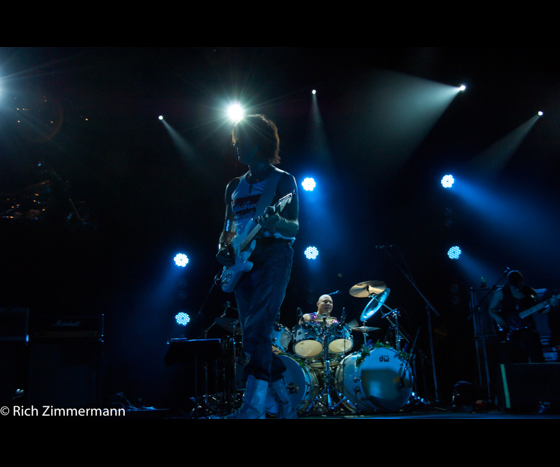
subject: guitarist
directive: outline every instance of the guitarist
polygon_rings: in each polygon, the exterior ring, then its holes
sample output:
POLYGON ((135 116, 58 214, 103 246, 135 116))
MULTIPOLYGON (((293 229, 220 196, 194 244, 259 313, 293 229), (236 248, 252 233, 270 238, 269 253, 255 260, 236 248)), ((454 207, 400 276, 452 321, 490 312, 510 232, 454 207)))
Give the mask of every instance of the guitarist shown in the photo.
POLYGON ((237 122, 232 131, 232 142, 237 151, 238 160, 249 168, 244 175, 234 179, 228 184, 225 193, 225 224, 219 240, 219 250, 216 256, 218 262, 224 266, 232 266, 235 262, 235 255, 231 243, 237 235, 241 235, 251 218, 263 227, 256 238, 256 246, 250 257, 253 267, 241 277, 234 291, 242 330, 243 349, 249 360, 244 370, 247 381, 246 390, 242 408, 231 418, 265 418, 265 400, 267 391, 277 400, 279 407, 278 418, 294 418, 297 414, 290 404, 290 398, 282 378, 286 366, 272 351, 272 329, 284 299, 291 272, 293 257, 292 244, 299 229, 298 212, 297 184, 293 176, 274 167, 280 162, 278 130, 274 123, 262 115, 250 115, 237 122), (270 208, 261 217, 255 212, 260 197, 268 183, 277 183, 271 205, 287 194, 294 193, 291 202, 279 213, 270 208))
POLYGON ((535 328, 532 316, 528 322, 515 322, 515 315, 535 305, 538 300, 538 295, 535 289, 525 285, 523 276, 519 271, 513 270, 508 273, 508 282, 504 287, 497 289, 494 293, 490 303, 488 312, 495 321, 500 329, 507 333, 507 337, 502 342, 502 363, 543 363, 544 359, 540 337, 535 328))

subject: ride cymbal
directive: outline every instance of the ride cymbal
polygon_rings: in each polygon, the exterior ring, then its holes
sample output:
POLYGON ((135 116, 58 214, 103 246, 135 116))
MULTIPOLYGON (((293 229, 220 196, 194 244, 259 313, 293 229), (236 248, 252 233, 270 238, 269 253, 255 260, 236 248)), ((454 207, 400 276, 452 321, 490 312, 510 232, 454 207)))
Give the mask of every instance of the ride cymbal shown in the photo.
POLYGON ((381 281, 366 281, 357 284, 351 287, 349 291, 350 295, 360 298, 365 298, 378 294, 382 292, 386 289, 386 284, 381 281))

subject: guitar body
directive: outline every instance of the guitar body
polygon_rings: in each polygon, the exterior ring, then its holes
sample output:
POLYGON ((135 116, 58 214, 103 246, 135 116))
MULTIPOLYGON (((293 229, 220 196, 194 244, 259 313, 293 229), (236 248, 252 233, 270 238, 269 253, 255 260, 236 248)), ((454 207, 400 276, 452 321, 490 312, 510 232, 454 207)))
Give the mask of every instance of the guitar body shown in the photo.
POLYGON ((250 271, 253 267, 253 263, 249 259, 256 245, 256 241, 254 239, 245 251, 238 252, 235 245, 233 245, 236 252, 235 264, 229 267, 224 267, 221 276, 221 286, 223 291, 227 293, 233 292, 237 285, 243 274, 250 271))

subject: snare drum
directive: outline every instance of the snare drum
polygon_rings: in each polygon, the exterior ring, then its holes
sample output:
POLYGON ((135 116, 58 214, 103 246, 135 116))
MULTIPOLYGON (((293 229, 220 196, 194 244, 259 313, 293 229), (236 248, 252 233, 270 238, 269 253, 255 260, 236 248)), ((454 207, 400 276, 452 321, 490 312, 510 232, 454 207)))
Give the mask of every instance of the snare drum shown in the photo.
POLYGON ((386 411, 396 411, 403 407, 410 398, 412 391, 412 374, 409 362, 401 357, 396 350, 389 348, 376 348, 371 350, 370 355, 365 356, 358 366, 357 359, 360 353, 356 352, 345 357, 335 372, 335 388, 348 399, 344 403, 348 408, 365 412, 386 411))
MULTIPOLYGON (((287 368, 283 376, 286 385, 291 398, 292 407, 300 412, 306 410, 312 401, 317 397, 320 389, 318 375, 316 371, 305 364, 305 362, 297 358, 285 354, 277 355, 283 362, 287 368)), ((266 402, 266 411, 269 413, 277 413, 277 404, 273 397, 267 395, 266 402)))
POLYGON ((328 347, 330 351, 336 354, 343 354, 349 352, 353 347, 353 340, 352 333, 350 329, 347 325, 339 324, 331 327, 328 332, 330 333, 331 337, 331 341, 328 347))
POLYGON ((303 358, 315 357, 323 351, 323 330, 319 324, 311 322, 307 322, 298 325, 293 329, 294 343, 294 352, 299 356, 303 358))
POLYGON ((288 328, 276 322, 273 327, 272 336, 272 346, 273 352, 277 354, 286 352, 288 351, 288 347, 292 339, 292 334, 288 328))

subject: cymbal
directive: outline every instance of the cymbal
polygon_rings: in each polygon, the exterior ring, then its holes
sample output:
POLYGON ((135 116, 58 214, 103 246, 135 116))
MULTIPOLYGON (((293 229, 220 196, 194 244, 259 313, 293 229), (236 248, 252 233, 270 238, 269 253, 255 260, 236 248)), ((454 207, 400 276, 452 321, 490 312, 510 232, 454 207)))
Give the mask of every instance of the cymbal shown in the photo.
POLYGON ((224 317, 220 317, 215 319, 215 323, 220 327, 226 330, 226 331, 231 332, 237 335, 241 335, 241 329, 239 321, 235 319, 231 318, 224 317))
POLYGON ((378 327, 374 327, 360 326, 361 327, 356 327, 351 330, 360 332, 365 333, 372 331, 376 331, 382 329, 378 327))
POLYGON ((378 294, 382 292, 386 289, 386 284, 381 281, 366 281, 357 284, 351 287, 349 291, 350 295, 360 298, 366 298, 372 295, 378 294))
POLYGON ((361 314, 360 321, 364 322, 371 318, 383 305, 387 298, 390 292, 390 288, 386 288, 383 292, 374 296, 368 303, 361 314))

